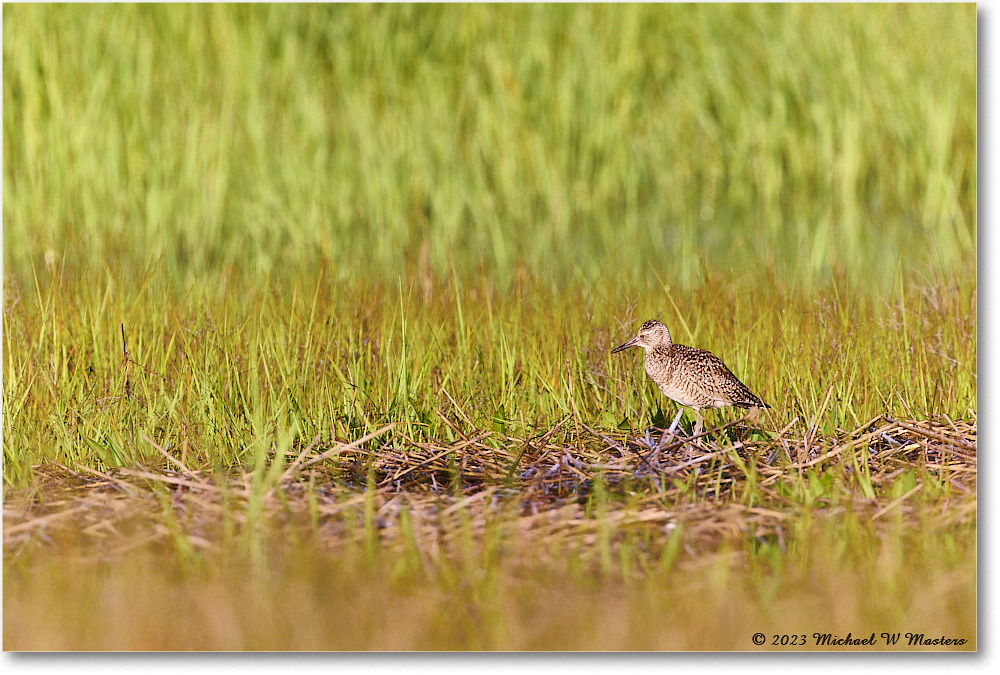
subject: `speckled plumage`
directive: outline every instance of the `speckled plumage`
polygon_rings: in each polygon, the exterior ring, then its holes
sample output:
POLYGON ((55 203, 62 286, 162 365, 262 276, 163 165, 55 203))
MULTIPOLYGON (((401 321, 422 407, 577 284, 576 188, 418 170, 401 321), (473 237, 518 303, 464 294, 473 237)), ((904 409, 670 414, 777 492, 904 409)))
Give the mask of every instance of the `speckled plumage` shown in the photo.
POLYGON ((635 337, 612 350, 615 353, 633 346, 641 346, 645 352, 644 363, 646 372, 666 396, 683 406, 694 408, 697 419, 694 434, 700 433, 703 425, 701 409, 734 406, 745 408, 770 408, 739 380, 719 358, 706 350, 673 343, 668 328, 658 321, 650 320, 643 324, 635 337))

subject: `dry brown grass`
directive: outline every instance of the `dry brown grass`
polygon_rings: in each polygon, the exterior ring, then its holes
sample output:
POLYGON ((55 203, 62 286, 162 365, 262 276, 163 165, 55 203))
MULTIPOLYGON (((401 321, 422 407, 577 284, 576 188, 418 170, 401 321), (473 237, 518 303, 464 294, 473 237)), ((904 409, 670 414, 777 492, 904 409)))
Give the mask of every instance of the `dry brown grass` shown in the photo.
MULTIPOLYGON (((268 476, 246 472, 223 475, 208 468, 191 470, 169 455, 165 466, 147 469, 118 469, 103 473, 80 465, 74 469, 57 465, 35 468, 39 481, 29 490, 8 492, 4 507, 4 551, 12 554, 35 539, 71 534, 100 548, 127 532, 140 535, 143 541, 163 541, 171 535, 161 521, 166 504, 194 547, 212 548, 224 514, 245 526, 250 511, 265 513, 269 522, 285 526, 330 522, 371 502, 380 539, 399 539, 399 514, 403 508, 426 539, 442 529, 442 521, 461 511, 469 516, 468 527, 480 537, 490 514, 503 513, 511 528, 529 539, 545 539, 557 531, 584 538, 598 526, 684 522, 697 539, 720 541, 752 524, 757 533, 773 533, 782 522, 796 515, 776 485, 804 479, 806 470, 821 471, 838 464, 845 475, 866 476, 873 487, 883 488, 914 468, 947 484, 952 502, 975 495, 977 447, 975 421, 905 421, 877 418, 858 429, 829 438, 788 438, 780 431, 774 439, 740 440, 725 446, 707 439, 719 429, 698 437, 660 435, 613 437, 565 422, 531 439, 515 439, 487 430, 455 443, 422 442, 362 449, 359 442, 324 448, 312 443, 295 453, 295 460, 268 476), (593 497, 595 480, 611 489, 624 488, 632 497, 609 509, 600 521, 585 515, 588 499, 593 497), (367 479, 376 489, 369 495, 350 487, 365 487, 367 479), (337 461, 312 462, 337 455, 337 461)), ((889 498, 835 495, 819 503, 843 502, 827 516, 849 507, 876 522, 893 512, 905 515, 919 508, 909 498, 924 486, 919 482, 905 494, 889 498)), ((315 534, 334 547, 345 536, 358 536, 362 529, 320 527, 315 534)), ((970 515, 966 509, 946 509, 941 517, 963 522, 970 515)), ((724 427, 746 433, 748 429, 733 421, 724 427)))
POLYGON ((752 632, 779 633, 916 630, 965 637, 975 647, 975 538, 957 536, 947 561, 936 549, 948 532, 975 531, 976 427, 974 421, 910 421, 879 419, 835 437, 721 441, 751 434, 740 422, 704 438, 608 436, 565 422, 530 439, 514 439, 495 432, 463 433, 463 441, 446 443, 307 445, 254 474, 191 469, 172 456, 162 466, 99 472, 85 467, 37 466, 33 488, 8 492, 4 507, 6 649, 755 649, 752 632), (843 484, 816 488, 817 476, 843 475, 843 484), (860 477, 867 476, 879 495, 866 498, 860 477), (819 491, 814 497, 788 492, 795 486, 819 491))

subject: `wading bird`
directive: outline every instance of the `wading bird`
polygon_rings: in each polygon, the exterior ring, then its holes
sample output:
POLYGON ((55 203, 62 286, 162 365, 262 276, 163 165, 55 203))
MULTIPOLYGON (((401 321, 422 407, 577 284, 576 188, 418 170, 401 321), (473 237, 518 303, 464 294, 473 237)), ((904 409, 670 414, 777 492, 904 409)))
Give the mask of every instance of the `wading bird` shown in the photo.
MULTIPOLYGON (((612 354, 634 346, 641 346, 645 351, 644 364, 647 374, 657 385, 664 395, 681 405, 692 408, 696 415, 695 435, 699 434, 703 427, 702 409, 729 406, 758 409, 770 407, 744 385, 719 358, 706 350, 674 343, 666 326, 656 320, 650 320, 642 324, 636 336, 612 350, 612 354)), ((671 426, 672 431, 683 412, 682 407, 671 426)))

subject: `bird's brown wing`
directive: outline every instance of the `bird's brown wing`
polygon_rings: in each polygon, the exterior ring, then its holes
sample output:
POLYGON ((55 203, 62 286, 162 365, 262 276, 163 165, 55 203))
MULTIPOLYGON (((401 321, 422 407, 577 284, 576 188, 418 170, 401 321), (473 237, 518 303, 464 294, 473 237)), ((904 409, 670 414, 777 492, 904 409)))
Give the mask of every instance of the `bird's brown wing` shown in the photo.
POLYGON ((766 404, 735 376, 722 360, 707 350, 675 344, 674 349, 683 348, 685 360, 692 369, 696 371, 704 386, 714 389, 721 395, 732 401, 732 405, 740 407, 771 407, 766 404))

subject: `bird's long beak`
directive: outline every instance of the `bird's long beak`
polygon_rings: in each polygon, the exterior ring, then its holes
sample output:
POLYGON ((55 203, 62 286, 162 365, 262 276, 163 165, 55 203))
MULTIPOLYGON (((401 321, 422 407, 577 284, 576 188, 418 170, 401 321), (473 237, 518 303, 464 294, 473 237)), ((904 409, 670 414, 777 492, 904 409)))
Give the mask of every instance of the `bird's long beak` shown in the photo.
POLYGON ((639 340, 639 336, 638 335, 610 351, 612 354, 616 353, 633 346, 637 344, 639 340))

